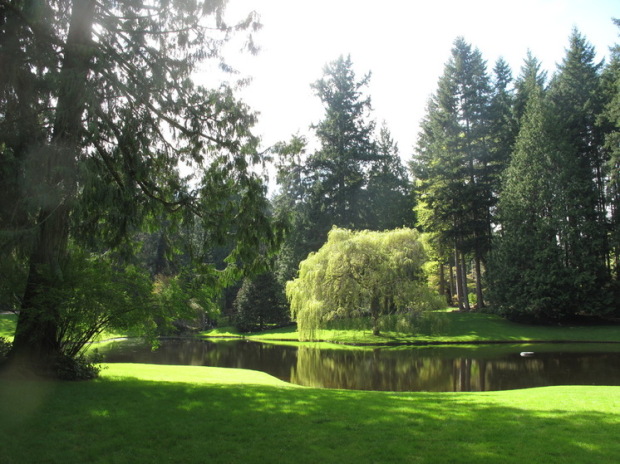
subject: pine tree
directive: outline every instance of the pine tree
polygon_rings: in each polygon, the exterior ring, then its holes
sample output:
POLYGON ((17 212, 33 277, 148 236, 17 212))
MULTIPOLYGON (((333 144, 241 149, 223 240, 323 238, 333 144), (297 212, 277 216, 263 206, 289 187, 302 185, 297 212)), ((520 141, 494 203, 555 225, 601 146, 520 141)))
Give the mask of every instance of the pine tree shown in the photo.
POLYGON ((283 324, 290 321, 289 311, 283 287, 277 280, 272 272, 268 271, 251 278, 245 278, 234 302, 235 312, 234 325, 242 332, 262 331, 269 326, 283 324))
POLYGON ((536 89, 546 89, 547 79, 547 71, 541 70, 542 64, 528 49, 527 55, 521 68, 521 72, 516 80, 515 85, 514 117, 518 123, 523 116, 529 99, 532 92, 539 91, 536 89))
MULTIPOLYGON (((605 191, 609 228, 610 265, 614 279, 614 304, 616 312, 620 312, 620 45, 616 45, 612 49, 611 61, 605 69, 602 78, 603 95, 605 96, 605 107, 598 124, 605 133, 605 163, 604 167, 605 191)), ((614 19, 615 24, 620 27, 620 20, 614 19)))

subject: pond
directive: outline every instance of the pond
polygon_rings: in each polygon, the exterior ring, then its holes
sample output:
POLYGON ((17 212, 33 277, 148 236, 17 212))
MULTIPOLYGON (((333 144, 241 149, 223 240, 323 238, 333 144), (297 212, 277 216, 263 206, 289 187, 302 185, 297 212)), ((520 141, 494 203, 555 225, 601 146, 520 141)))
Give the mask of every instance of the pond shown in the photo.
POLYGON ((191 339, 164 339, 157 350, 152 351, 149 346, 130 340, 115 343, 99 350, 106 362, 122 362, 185 365, 197 365, 260 370, 286 381, 305 386, 346 389, 396 391, 481 391, 504 390, 557 385, 620 385, 620 344, 536 345, 486 345, 462 347, 392 347, 360 348, 350 347, 320 348, 309 345, 292 346, 238 340, 217 342, 191 339))

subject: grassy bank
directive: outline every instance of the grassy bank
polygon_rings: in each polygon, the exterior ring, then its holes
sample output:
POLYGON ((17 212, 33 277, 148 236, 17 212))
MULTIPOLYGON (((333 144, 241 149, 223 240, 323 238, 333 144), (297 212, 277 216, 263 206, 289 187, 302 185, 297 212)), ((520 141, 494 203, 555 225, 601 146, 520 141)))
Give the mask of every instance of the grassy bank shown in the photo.
MULTIPOLYGON (((321 340, 342 343, 368 344, 411 343, 468 343, 491 342, 558 342, 562 341, 575 342, 620 342, 620 325, 558 326, 544 326, 520 324, 508 321, 493 314, 449 312, 437 313, 442 320, 440 328, 433 333, 423 333, 405 334, 393 332, 384 332, 379 336, 373 336, 370 330, 319 330, 316 337, 321 340)), ((286 340, 297 341, 299 335, 294 326, 245 335, 246 337, 257 340, 286 340)), ((242 336, 228 327, 202 333, 207 337, 242 336)))
MULTIPOLYGON (((370 330, 320 330, 317 334, 319 339, 330 342, 356 344, 424 343, 464 343, 497 342, 525 343, 530 342, 605 342, 620 343, 620 325, 562 326, 539 326, 513 323, 491 314, 471 313, 462 313, 447 311, 436 314, 443 320, 438 330, 431 334, 423 333, 404 334, 393 332, 384 332, 379 336, 373 336, 370 330)), ((229 327, 215 329, 201 333, 205 337, 245 337, 257 340, 273 340, 298 341, 299 335, 294 325, 287 327, 250 334, 242 334, 229 327)), ((4 314, 0 316, 0 337, 12 339, 16 322, 16 315, 4 314)), ((104 333, 98 339, 104 340, 122 336, 122 334, 104 333)))
POLYGON ((401 393, 323 390, 290 386, 265 374, 252 371, 185 366, 118 365, 108 365, 101 380, 85 383, 29 382, 0 380, 0 434, 5 437, 0 452, 0 462, 7 464, 36 462, 63 463, 146 463, 159 462, 262 463, 266 462, 293 463, 337 462, 346 463, 397 462, 433 463, 456 462, 496 463, 616 463, 620 454, 620 387, 559 387, 488 393, 401 393))

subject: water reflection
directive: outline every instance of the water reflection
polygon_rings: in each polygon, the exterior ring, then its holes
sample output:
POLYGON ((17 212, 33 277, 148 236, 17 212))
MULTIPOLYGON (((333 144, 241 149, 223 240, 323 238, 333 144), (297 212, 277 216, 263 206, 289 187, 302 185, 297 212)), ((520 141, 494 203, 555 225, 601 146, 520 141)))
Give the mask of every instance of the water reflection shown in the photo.
MULTIPOLYGON (((378 348, 370 350, 348 349, 321 349, 310 346, 285 346, 243 341, 212 342, 195 340, 164 340, 158 350, 152 351, 146 346, 130 342, 119 343, 102 351, 107 362, 126 362, 195 365, 252 369, 266 372, 283 380, 306 386, 349 389, 398 391, 475 391, 502 390, 557 385, 620 385, 620 346, 609 346, 605 352, 575 352, 576 347, 528 347, 527 351, 534 351, 534 356, 520 357, 521 348, 517 346, 487 347, 481 351, 451 348, 378 348), (542 351, 556 348, 556 351, 546 352, 542 351)), ((577 349, 588 349, 588 345, 580 345, 577 349)))

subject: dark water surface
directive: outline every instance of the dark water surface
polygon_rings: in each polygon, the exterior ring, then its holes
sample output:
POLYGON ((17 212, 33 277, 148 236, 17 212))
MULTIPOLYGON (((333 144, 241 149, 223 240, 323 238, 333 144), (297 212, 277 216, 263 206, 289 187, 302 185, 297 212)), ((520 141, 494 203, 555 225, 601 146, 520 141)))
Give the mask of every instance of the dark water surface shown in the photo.
POLYGON ((327 349, 322 347, 277 345, 240 340, 216 342, 186 339, 165 339, 156 351, 134 341, 119 342, 100 350, 106 362, 123 362, 241 368, 263 371, 285 381, 307 386, 347 389, 396 391, 480 391, 503 390, 558 385, 620 385, 620 344, 536 345, 484 345, 476 347, 437 347, 343 348, 327 349))

